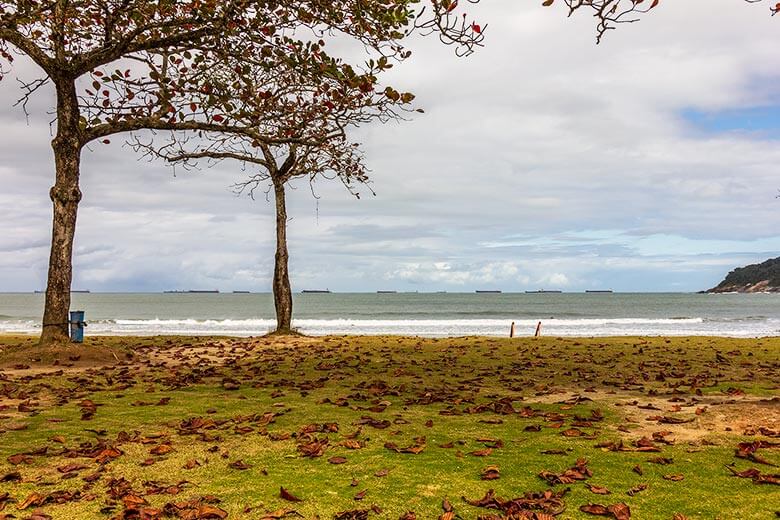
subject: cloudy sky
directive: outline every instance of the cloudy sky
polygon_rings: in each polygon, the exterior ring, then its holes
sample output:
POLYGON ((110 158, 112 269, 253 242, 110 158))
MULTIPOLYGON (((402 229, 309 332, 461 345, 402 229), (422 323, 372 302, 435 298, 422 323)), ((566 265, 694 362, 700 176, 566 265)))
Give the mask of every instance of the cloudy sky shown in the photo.
MULTIPOLYGON (((328 288, 335 291, 525 289, 648 291, 694 291, 714 286, 733 267, 780 256, 780 61, 780 19, 769 17, 767 3, 751 5, 739 0, 691 0, 663 3, 640 23, 619 28, 597 47, 593 20, 584 14, 567 20, 562 8, 542 8, 537 1, 485 0, 470 13, 488 25, 486 47, 464 60, 433 39, 413 42, 414 57, 390 75, 394 86, 415 92, 426 113, 409 122, 363 128, 356 137, 364 143, 376 195, 355 200, 335 183, 319 182, 314 199, 308 185, 299 184, 290 192, 289 227, 293 289, 328 288)), ((270 290, 274 243, 272 203, 236 197, 228 187, 246 174, 228 162, 199 172, 175 172, 162 164, 143 161, 117 139, 113 144, 84 151, 74 288, 96 291, 155 291, 173 289, 270 290)), ((52 93, 43 91, 34 101, 30 121, 12 103, 20 94, 13 77, 0 82, 0 291, 29 291, 45 287, 51 210, 47 192, 53 181, 53 162, 49 145, 52 93)), ((35 68, 21 61, 16 72, 28 79, 35 77, 35 68)))

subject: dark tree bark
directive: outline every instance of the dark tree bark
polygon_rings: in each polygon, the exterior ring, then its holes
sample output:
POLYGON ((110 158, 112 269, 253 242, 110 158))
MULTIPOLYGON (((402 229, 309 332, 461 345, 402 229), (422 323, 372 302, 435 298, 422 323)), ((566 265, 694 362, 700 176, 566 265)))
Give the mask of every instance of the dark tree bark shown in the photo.
POLYGON ((79 185, 80 154, 83 146, 80 134, 79 121, 80 115, 75 84, 72 78, 55 78, 57 93, 57 134, 52 142, 55 159, 56 175, 55 183, 49 192, 53 205, 53 219, 52 236, 41 340, 41 344, 49 344, 62 341, 69 341, 68 312, 70 307, 72 272, 72 255, 78 207, 81 197, 79 185))
POLYGON ((289 258, 287 244, 287 218, 284 181, 274 181, 274 187, 276 214, 276 245, 275 264, 273 282, 273 291, 277 322, 277 333, 291 333, 292 307, 293 309, 292 294, 289 278, 288 264, 289 258))

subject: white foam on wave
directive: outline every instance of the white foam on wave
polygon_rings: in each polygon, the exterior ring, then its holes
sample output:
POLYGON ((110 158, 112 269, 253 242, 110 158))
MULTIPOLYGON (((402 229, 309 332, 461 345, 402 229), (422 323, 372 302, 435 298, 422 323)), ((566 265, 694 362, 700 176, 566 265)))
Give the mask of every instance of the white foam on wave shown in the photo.
MULTIPOLYGON (((359 319, 342 319, 294 319, 294 324, 300 326, 325 327, 355 327, 446 327, 454 325, 465 325, 479 327, 504 326, 512 321, 519 325, 535 326, 540 321, 550 325, 573 326, 594 326, 614 324, 619 325, 688 324, 697 324, 705 322, 702 318, 665 318, 661 319, 641 318, 606 318, 584 319, 515 319, 450 319, 446 320, 434 319, 381 320, 359 319)), ((130 320, 118 319, 104 322, 128 326, 188 326, 228 328, 237 327, 259 327, 274 326, 276 322, 271 319, 250 319, 236 320, 232 319, 216 320, 169 319, 130 320)))
MULTIPOLYGON (((518 336, 532 335, 538 322, 542 321, 544 335, 567 336, 612 336, 705 335, 735 337, 780 336, 780 321, 775 319, 745 322, 738 328, 733 321, 706 320, 699 317, 685 318, 657 318, 515 319, 518 336)), ((293 326, 305 334, 314 335, 414 335, 432 337, 457 336, 507 336, 512 319, 409 319, 395 320, 342 318, 338 319, 298 319, 293 321, 293 326)), ((98 320, 90 322, 86 333, 93 335, 230 335, 241 336, 260 335, 273 329, 277 323, 272 319, 156 319, 132 319, 98 320)), ((34 333, 40 330, 40 323, 18 320, 13 322, 0 320, 0 332, 34 333)))

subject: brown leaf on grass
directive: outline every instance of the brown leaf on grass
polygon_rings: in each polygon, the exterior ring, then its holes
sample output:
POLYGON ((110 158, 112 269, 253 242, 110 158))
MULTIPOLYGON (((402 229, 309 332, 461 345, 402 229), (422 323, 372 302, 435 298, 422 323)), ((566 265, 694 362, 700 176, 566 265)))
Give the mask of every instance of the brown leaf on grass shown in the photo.
POLYGON ((280 509, 273 512, 265 513, 259 520, 278 520, 283 518, 287 516, 295 516, 302 517, 304 516, 294 510, 288 509, 280 509))
POLYGON ((230 378, 224 378, 222 381, 222 388, 229 391, 234 391, 240 389, 240 382, 234 379, 230 378))
POLYGON ((559 474, 544 470, 538 474, 539 477, 545 480, 551 485, 562 484, 569 484, 579 480, 585 480, 592 477, 593 473, 587 466, 588 462, 586 459, 580 458, 576 462, 575 466, 559 474))
POLYGON ((0 475, 0 482, 20 482, 22 479, 21 473, 17 471, 13 471, 8 473, 0 475))
POLYGON ((483 498, 478 500, 471 500, 461 496, 463 501, 472 506, 492 509, 501 511, 505 516, 495 516, 497 520, 502 520, 508 517, 513 518, 548 520, 545 516, 528 516, 536 514, 557 515, 562 513, 566 508, 563 498, 570 490, 568 488, 559 492, 547 491, 535 493, 526 493, 522 496, 509 500, 505 500, 496 496, 494 490, 488 490, 483 498))
POLYGON ((673 458, 659 457, 656 457, 648 459, 648 462, 661 465, 668 465, 673 464, 674 460, 673 458))
POLYGON ((630 509, 628 505, 624 503, 617 503, 608 507, 613 516, 617 520, 630 520, 631 514, 630 509))
POLYGON ((610 516, 617 520, 630 520, 630 508, 624 503, 619 503, 606 506, 599 504, 588 504, 580 507, 580 511, 593 515, 604 516, 610 516))
POLYGON ((780 485, 780 474, 763 474, 758 476, 753 479, 753 483, 758 484, 767 484, 780 485))
POLYGON ((644 491, 648 488, 647 484, 642 483, 633 487, 626 492, 630 496, 634 496, 640 492, 644 491))
POLYGON ((403 448, 399 451, 402 453, 409 453, 414 454, 416 455, 420 453, 424 450, 426 446, 424 444, 422 445, 415 445, 404 448, 403 448))
POLYGON ((227 465, 231 468, 239 470, 246 470, 251 468, 252 466, 246 463, 241 460, 237 460, 227 465))
POLYGON ((606 506, 599 504, 587 504, 579 507, 580 511, 590 514, 595 515, 606 516, 610 516, 611 514, 606 506))
POLYGON ((592 493, 602 495, 606 495, 611 494, 611 492, 608 488, 594 485, 586 482, 586 486, 592 493))
POLYGON ((280 487, 280 497, 285 500, 293 502, 302 502, 303 500, 295 496, 283 487, 280 487))
POLYGON ((632 469, 632 471, 640 475, 641 476, 643 475, 643 471, 640 465, 635 465, 632 469))
POLYGON ((49 502, 49 496, 45 495, 35 492, 33 492, 20 504, 16 507, 20 510, 23 510, 32 507, 39 507, 49 502))
POLYGON ((216 506, 205 504, 199 504, 193 513, 183 515, 180 517, 184 520, 189 520, 193 519, 196 520, 219 519, 227 518, 228 512, 216 506))
POLYGON ((20 454, 15 454, 8 457, 7 460, 10 464, 14 465, 27 464, 32 464, 33 458, 26 454, 18 453, 20 454))
POLYGON ((409 511, 400 516, 398 520, 417 520, 417 518, 415 512, 409 511))
POLYGON ((115 448, 111 447, 112 448, 107 448, 100 451, 95 458, 98 463, 103 464, 113 459, 117 458, 123 454, 123 452, 115 448))
POLYGON ((385 469, 378 470, 378 471, 374 473, 374 476, 379 477, 384 477, 388 475, 390 471, 390 470, 385 468, 385 469))
POLYGON ((745 442, 738 444, 738 447, 735 451, 735 457, 746 459, 761 464, 773 466, 775 465, 763 458, 756 455, 757 450, 764 448, 777 447, 779 444, 766 441, 755 441, 751 443, 745 442))
MULTIPOLYGON (((52 516, 45 513, 39 510, 35 510, 30 516, 24 518, 24 520, 52 520, 53 518, 52 516)), ((0 515, 0 520, 4 520, 8 518, 16 518, 12 515, 0 515)))
POLYGON ((391 451, 398 453, 410 453, 416 455, 420 453, 425 450, 426 444, 417 444, 402 448, 398 447, 398 445, 392 442, 386 442, 384 445, 385 448, 391 451))
POLYGON ((751 468, 747 470, 741 471, 737 471, 729 466, 725 466, 732 474, 738 477, 743 478, 754 478, 761 475, 760 471, 754 468, 751 468))
POLYGON ((57 471, 61 473, 68 473, 80 471, 88 468, 88 466, 81 464, 75 463, 72 463, 57 467, 57 471))
POLYGON ((155 455, 164 455, 170 453, 175 450, 173 448, 170 444, 161 444, 156 446, 150 450, 150 454, 155 455))
POLYGON ((667 474, 662 477, 666 480, 673 481, 675 482, 684 480, 684 475, 680 474, 667 474))
POLYGON ((134 494, 128 494, 122 497, 122 501, 126 509, 137 509, 142 506, 148 505, 148 502, 144 498, 134 494))
POLYGON ((664 416, 657 420, 661 424, 681 424, 694 422, 695 420, 694 418, 686 419, 674 417, 664 416))
POLYGON ((313 458, 322 456, 327 448, 329 442, 326 438, 321 440, 317 440, 307 443, 298 445, 297 448, 303 457, 309 457, 313 458))
POLYGON ((484 448, 484 449, 472 451, 469 454, 476 457, 483 457, 488 456, 492 454, 493 450, 492 448, 484 448))
POLYGON ((86 399, 79 403, 79 407, 82 413, 81 420, 91 420, 96 412, 97 410, 97 406, 92 400, 86 399))
POLYGON ((337 513, 333 516, 335 520, 367 520, 369 516, 369 510, 350 510, 337 513))
POLYGON ((314 433, 338 433, 339 429, 339 425, 336 423, 324 423, 320 424, 316 423, 312 423, 304 426, 299 430, 299 435, 309 434, 314 433))
POLYGON ((680 513, 675 513, 672 519, 673 520, 688 520, 688 517, 680 513))
POLYGON ((363 499, 367 493, 367 491, 369 490, 365 489, 356 494, 353 498, 354 500, 359 501, 363 499))
POLYGON ((354 449, 359 449, 363 448, 363 444, 360 441, 352 439, 347 439, 339 443, 339 445, 346 448, 356 450, 354 449))
POLYGON ((500 478, 500 472, 498 466, 492 465, 483 469, 481 473, 481 480, 495 480, 500 478))
POLYGON ((347 462, 346 458, 342 456, 336 456, 328 459, 328 463, 336 465, 343 464, 347 462))
POLYGON ((196 459, 190 459, 183 465, 183 469, 187 469, 190 470, 195 468, 196 467, 201 466, 201 463, 196 459))
POLYGON ((773 430, 769 428, 762 426, 763 427, 759 427, 759 432, 763 435, 767 437, 776 438, 780 438, 780 430, 773 430))
POLYGON ((361 426, 363 425, 367 425, 377 429, 385 429, 392 425, 389 420, 381 420, 368 416, 362 416, 360 420, 359 420, 352 424, 361 426))

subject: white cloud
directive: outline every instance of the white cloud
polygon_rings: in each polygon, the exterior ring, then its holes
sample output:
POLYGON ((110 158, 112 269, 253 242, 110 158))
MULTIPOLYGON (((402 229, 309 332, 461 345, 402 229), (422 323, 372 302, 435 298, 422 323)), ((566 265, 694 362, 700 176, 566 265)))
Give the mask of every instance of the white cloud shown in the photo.
MULTIPOLYGON (((487 47, 468 59, 459 59, 432 38, 415 42, 413 60, 392 69, 392 84, 415 92, 427 113, 408 123, 369 127, 358 132, 367 150, 377 196, 354 200, 338 184, 319 183, 317 202, 304 184, 289 193, 291 268, 294 287, 373 291, 392 280, 404 288, 472 290, 490 285, 507 290, 565 287, 572 289, 612 287, 617 290, 697 290, 713 285, 733 266, 780 254, 778 182, 776 166, 780 161, 779 135, 704 132, 682 116, 684 109, 714 110, 780 104, 780 74, 775 56, 780 40, 777 23, 762 4, 750 5, 738 0, 693 0, 664 3, 641 22, 612 31, 601 46, 594 45, 593 19, 584 15, 568 20, 560 9, 545 9, 534 3, 484 0, 470 13, 489 23, 487 47)), ((174 175, 164 165, 140 161, 116 139, 111 146, 98 146, 83 155, 83 199, 76 241, 76 285, 93 289, 139 289, 204 288, 269 290, 273 256, 272 204, 235 198, 228 187, 243 175, 239 167, 226 163, 205 172, 174 175)), ((20 111, 9 106, 19 95, 14 81, 0 82, 0 183, 0 220, 0 290, 30 290, 43 287, 50 229, 49 188, 53 180, 49 128, 50 90, 36 98, 29 127, 20 111)), ((34 78, 34 69, 19 59, 23 77, 34 78)))

